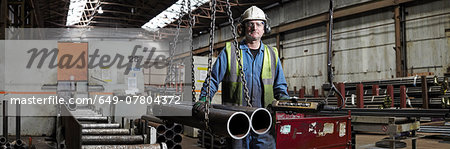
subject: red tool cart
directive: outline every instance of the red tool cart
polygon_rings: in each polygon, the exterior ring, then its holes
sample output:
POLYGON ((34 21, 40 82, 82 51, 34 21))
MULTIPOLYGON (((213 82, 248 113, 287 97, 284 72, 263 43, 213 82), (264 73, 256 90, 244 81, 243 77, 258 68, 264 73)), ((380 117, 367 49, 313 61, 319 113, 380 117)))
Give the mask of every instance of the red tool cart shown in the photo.
POLYGON ((309 115, 299 114, 286 114, 283 112, 276 112, 276 147, 279 149, 287 149, 320 148, 328 148, 335 149, 352 148, 351 138, 351 119, 350 114, 346 116, 326 116, 309 115))

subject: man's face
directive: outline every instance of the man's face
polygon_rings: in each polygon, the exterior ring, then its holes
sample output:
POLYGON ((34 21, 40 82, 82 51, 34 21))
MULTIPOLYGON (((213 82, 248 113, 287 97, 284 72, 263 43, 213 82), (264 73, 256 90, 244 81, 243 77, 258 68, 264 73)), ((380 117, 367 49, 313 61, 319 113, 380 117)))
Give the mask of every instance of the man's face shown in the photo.
POLYGON ((246 39, 252 41, 260 40, 264 33, 264 21, 260 20, 253 20, 245 22, 245 29, 246 39))

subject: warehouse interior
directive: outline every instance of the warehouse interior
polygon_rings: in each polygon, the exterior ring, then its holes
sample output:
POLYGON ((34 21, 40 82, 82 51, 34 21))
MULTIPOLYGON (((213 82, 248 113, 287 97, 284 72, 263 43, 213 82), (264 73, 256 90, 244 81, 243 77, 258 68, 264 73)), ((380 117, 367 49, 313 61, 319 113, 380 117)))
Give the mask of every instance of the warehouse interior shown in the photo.
MULTIPOLYGON (((450 76, 450 0, 226 0, 169 0, 165 1, 147 0, 0 0, 0 116, 0 148, 99 149, 163 149, 237 148, 232 145, 236 140, 247 140, 248 136, 269 134, 273 137, 276 148, 356 148, 367 149, 390 148, 450 148, 450 95, 448 80, 450 76), (212 68, 230 43, 242 41, 246 37, 239 34, 244 15, 254 5, 265 13, 265 34, 261 38, 262 43, 275 49, 287 86, 288 99, 272 98, 270 106, 257 107, 221 104, 231 96, 227 95, 229 86, 213 88, 215 95, 206 95, 213 100, 202 103, 203 109, 197 112, 195 108, 201 97, 202 88, 210 90, 212 68)), ((247 71, 247 67, 239 62, 235 65, 238 72, 247 71)), ((244 82, 240 93, 245 95, 247 90, 244 82)))

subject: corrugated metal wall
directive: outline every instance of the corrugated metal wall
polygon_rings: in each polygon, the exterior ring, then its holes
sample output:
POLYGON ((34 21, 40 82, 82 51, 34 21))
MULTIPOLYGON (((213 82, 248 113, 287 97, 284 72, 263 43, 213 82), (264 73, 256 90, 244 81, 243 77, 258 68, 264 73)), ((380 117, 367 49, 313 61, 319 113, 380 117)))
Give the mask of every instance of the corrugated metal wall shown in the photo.
MULTIPOLYGON (((354 18, 342 21, 336 21, 334 26, 333 45, 334 52, 333 62, 335 78, 334 81, 342 82, 357 81, 375 79, 391 78, 395 73, 395 52, 393 48, 395 39, 394 34, 394 22, 391 12, 381 12, 373 14, 361 16, 355 16, 354 18)), ((327 48, 326 25, 319 25, 319 26, 303 29, 296 32, 285 34, 284 41, 282 41, 285 73, 290 87, 297 86, 305 86, 310 89, 312 85, 318 87, 327 82, 327 48)))
POLYGON ((450 51, 449 53, 450 46, 448 41, 450 36, 446 35, 446 30, 450 29, 450 1, 446 0, 439 0, 441 1, 436 1, 422 5, 411 6, 406 8, 408 14, 406 17, 406 27, 407 49, 407 57, 408 73, 425 72, 433 72, 437 75, 442 76, 448 69, 450 62, 450 51))

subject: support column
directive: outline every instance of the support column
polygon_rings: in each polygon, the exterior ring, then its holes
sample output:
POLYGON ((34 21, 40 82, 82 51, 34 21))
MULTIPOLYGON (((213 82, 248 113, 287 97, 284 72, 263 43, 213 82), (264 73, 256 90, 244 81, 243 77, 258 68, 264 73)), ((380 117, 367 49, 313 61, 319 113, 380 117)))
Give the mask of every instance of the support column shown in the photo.
POLYGON ((392 101, 391 102, 391 107, 394 107, 394 89, 393 85, 388 85, 387 88, 387 95, 391 97, 392 101))
POLYGON ((294 86, 294 93, 293 91, 294 97, 297 93, 297 88, 298 87, 294 86))
POLYGON ((373 85, 372 86, 372 96, 379 96, 379 85, 377 84, 373 85))
POLYGON ((303 85, 299 92, 299 98, 304 98, 305 92, 306 87, 304 86, 303 85))
POLYGON ((400 108, 406 108, 406 89, 405 85, 401 85, 400 88, 400 108))
POLYGON ((356 104, 357 102, 357 108, 364 108, 364 91, 363 84, 357 84, 356 89, 357 99, 356 104))
POLYGON ((318 94, 318 90, 314 88, 316 87, 314 86, 312 86, 312 91, 314 98, 318 98, 319 97, 318 94))
POLYGON ((406 36, 405 29, 405 22, 404 24, 405 17, 404 10, 403 6, 399 5, 396 5, 394 9, 394 14, 395 34, 395 49, 394 47, 396 54, 396 77, 403 77, 407 76, 406 55, 406 44, 405 40, 406 36))
POLYGON ((427 81, 426 76, 421 76, 421 80, 422 92, 422 100, 423 100, 422 104, 422 108, 427 109, 429 108, 429 104, 428 93, 427 81))
MULTIPOLYGON (((337 84, 337 88, 340 93, 341 93, 345 101, 345 84, 341 82, 337 84)), ((342 103, 343 98, 342 100, 338 95, 338 98, 337 103, 338 107, 341 107, 342 103)), ((345 107, 345 103, 342 107, 343 108, 345 107)))

